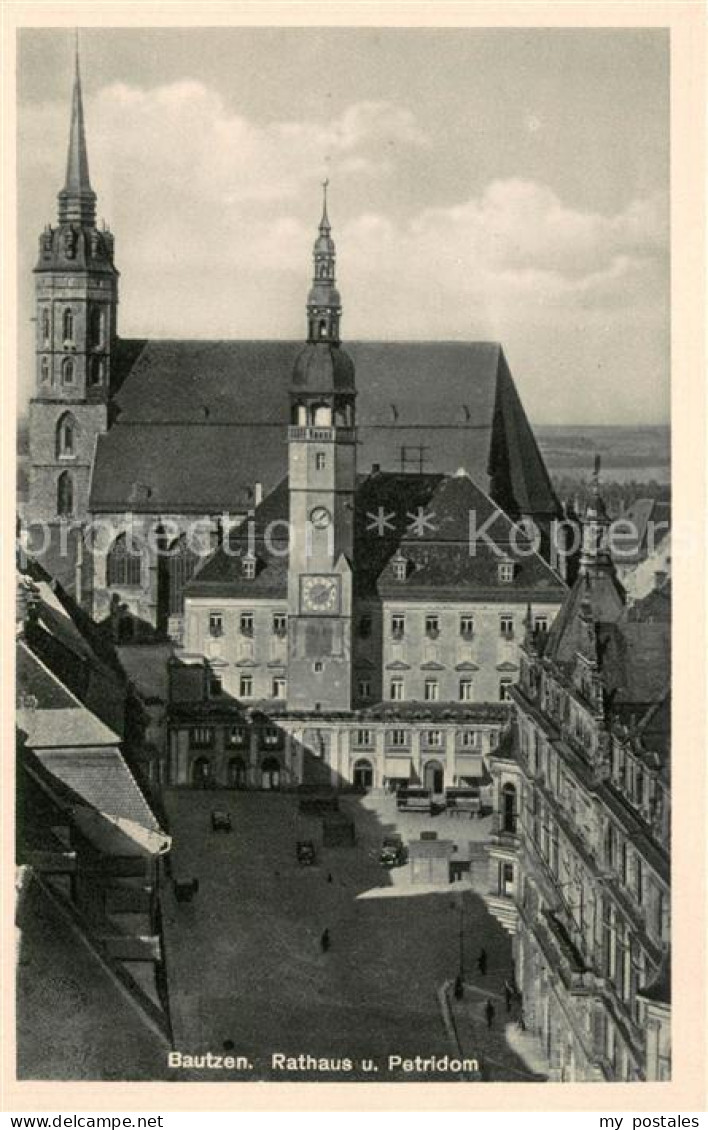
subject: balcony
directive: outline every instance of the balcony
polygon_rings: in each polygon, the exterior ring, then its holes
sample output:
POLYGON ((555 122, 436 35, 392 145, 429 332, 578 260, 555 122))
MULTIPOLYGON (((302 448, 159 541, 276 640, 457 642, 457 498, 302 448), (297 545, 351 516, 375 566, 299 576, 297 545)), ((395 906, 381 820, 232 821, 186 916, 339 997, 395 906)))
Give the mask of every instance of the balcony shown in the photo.
POLYGON ((325 443, 342 442, 355 442, 355 429, 342 427, 312 426, 290 425, 288 432, 289 441, 325 443))

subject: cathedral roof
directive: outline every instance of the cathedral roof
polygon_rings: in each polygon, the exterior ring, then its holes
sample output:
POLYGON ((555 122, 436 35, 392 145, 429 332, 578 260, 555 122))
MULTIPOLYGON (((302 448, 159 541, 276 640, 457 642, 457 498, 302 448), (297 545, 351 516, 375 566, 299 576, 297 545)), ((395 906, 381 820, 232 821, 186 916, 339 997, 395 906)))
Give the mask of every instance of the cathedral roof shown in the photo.
MULTIPOLYGON (((98 441, 89 506, 93 512, 132 510, 186 513, 242 510, 258 481, 268 493, 286 473, 289 394, 294 364, 303 347, 299 341, 121 341, 117 350, 117 389, 112 403, 116 422, 98 441), (145 485, 141 502, 130 502, 136 483, 145 485)), ((377 463, 385 470, 399 468, 404 447, 409 471, 422 454, 424 468, 450 474, 463 465, 475 481, 486 486, 491 474, 498 499, 507 511, 557 515, 558 504, 500 346, 494 343, 408 342, 348 342, 347 351, 356 367, 358 459, 362 471, 377 463)))

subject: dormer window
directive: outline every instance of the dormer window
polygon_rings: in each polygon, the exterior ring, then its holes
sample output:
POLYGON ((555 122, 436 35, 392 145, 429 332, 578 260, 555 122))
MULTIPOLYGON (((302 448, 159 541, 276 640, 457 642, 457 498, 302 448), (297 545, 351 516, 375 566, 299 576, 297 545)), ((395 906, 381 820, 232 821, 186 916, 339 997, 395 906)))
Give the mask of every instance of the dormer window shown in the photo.
POLYGON ((393 560, 393 568, 394 576, 397 581, 402 582, 406 580, 408 573, 408 561, 403 554, 398 553, 393 560))
POLYGON ((503 561, 498 564, 498 579, 500 583, 509 583, 513 582, 514 576, 514 566, 513 562, 507 561, 503 561))
POLYGON ((247 554, 243 560, 243 574, 246 579, 253 580, 256 575, 256 568, 257 564, 255 556, 251 554, 247 554))

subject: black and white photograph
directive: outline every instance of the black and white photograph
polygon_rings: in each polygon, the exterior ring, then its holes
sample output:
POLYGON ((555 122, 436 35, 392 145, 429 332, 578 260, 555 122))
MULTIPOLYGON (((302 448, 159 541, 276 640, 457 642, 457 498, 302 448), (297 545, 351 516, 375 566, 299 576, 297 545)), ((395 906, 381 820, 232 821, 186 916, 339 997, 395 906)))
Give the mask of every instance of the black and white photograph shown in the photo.
POLYGON ((17 463, 15 570, 15 997, 17 1081, 194 1083, 539 1084, 668 1083, 672 1080, 672 580, 671 37, 668 27, 81 26, 26 26, 16 29, 17 463))

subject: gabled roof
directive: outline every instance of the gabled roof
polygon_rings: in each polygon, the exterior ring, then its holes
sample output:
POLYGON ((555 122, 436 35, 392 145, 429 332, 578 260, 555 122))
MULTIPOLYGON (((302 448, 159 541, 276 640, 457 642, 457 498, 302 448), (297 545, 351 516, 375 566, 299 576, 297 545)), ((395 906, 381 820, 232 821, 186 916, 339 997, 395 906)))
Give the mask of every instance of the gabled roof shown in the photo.
MULTIPOLYGON (((287 470, 287 433, 290 379, 303 343, 279 341, 120 341, 115 364, 114 425, 98 439, 89 506, 93 512, 119 511, 129 507, 139 512, 243 512, 252 503, 254 484, 259 481, 268 494, 287 470)), ((498 343, 420 342, 353 342, 345 346, 356 367, 359 466, 363 470, 376 463, 389 471, 400 466, 402 447, 414 461, 414 449, 424 444, 424 466, 447 474, 464 465, 476 481, 486 484, 490 473, 496 478, 507 510, 558 514, 558 503, 498 343)))
POLYGON ((551 626, 545 643, 544 658, 560 664, 572 663, 576 654, 585 644, 586 633, 585 620, 586 615, 593 623, 612 623, 623 615, 625 607, 623 589, 612 570, 596 574, 579 574, 551 626))

